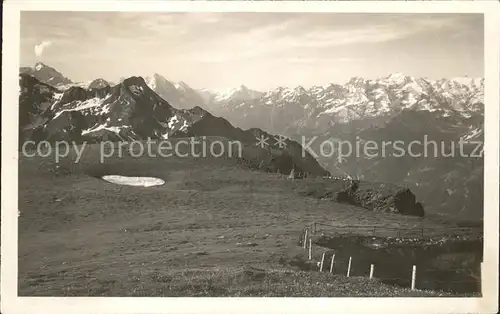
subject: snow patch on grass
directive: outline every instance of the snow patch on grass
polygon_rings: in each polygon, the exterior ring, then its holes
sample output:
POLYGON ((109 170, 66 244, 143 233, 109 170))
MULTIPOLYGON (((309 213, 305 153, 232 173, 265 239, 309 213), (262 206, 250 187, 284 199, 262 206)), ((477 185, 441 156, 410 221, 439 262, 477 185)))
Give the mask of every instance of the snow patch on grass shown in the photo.
POLYGON ((111 183, 123 185, 148 187, 162 185, 166 182, 158 178, 150 177, 131 177, 116 175, 106 175, 102 177, 102 179, 111 183))

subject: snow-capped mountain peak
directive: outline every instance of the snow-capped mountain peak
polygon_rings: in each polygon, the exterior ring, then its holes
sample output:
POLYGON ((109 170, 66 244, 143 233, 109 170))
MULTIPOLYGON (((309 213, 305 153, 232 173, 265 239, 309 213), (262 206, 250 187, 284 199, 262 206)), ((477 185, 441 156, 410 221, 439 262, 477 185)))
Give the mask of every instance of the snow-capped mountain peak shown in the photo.
POLYGON ((238 102, 245 101, 253 99, 257 99, 263 95, 263 93, 253 90, 242 84, 236 88, 232 88, 216 92, 212 92, 212 102, 216 103, 225 104, 229 102, 238 102))
POLYGON ((407 76, 400 72, 394 72, 396 73, 392 73, 385 78, 384 80, 393 84, 402 84, 407 80, 407 76))
POLYGON ((175 107, 180 108, 187 109, 204 104, 204 100, 202 99, 201 95, 184 82, 172 82, 170 81, 160 74, 155 73, 151 76, 147 76, 145 79, 146 84, 155 92, 175 107))

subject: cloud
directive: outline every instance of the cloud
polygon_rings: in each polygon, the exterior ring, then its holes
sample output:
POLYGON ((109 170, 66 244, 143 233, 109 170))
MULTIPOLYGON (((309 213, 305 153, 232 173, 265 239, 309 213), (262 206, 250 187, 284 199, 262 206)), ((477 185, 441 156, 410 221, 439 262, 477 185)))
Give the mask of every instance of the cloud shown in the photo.
POLYGON ((277 84, 318 84, 333 81, 342 82, 355 75, 373 77, 399 71, 412 75, 439 76, 458 76, 460 71, 470 72, 482 71, 483 16, 472 14, 410 14, 271 12, 100 12, 24 11, 21 16, 21 59, 24 64, 31 64, 43 54, 52 42, 58 47, 47 49, 61 62, 88 64, 74 69, 75 76, 80 75, 82 80, 109 76, 113 77, 156 72, 168 75, 175 80, 183 80, 198 87, 226 87, 243 83, 266 89, 277 84), (120 62, 124 67, 112 67, 113 62, 120 62))
MULTIPOLYGON (((327 60, 334 62, 349 62, 353 60, 332 60, 328 53, 321 50, 358 45, 367 45, 381 44, 401 40, 428 31, 432 31, 457 24, 454 18, 437 18, 433 19, 401 17, 369 19, 365 24, 357 24, 343 25, 343 21, 327 20, 322 16, 321 23, 315 24, 311 21, 311 17, 291 19, 279 19, 268 21, 264 23, 255 22, 252 26, 245 29, 234 29, 229 25, 225 25, 225 30, 216 33, 207 29, 206 24, 200 27, 200 19, 190 21, 190 27, 197 25, 199 32, 203 34, 203 46, 200 45, 200 40, 192 41, 180 58, 194 60, 203 63, 220 63, 248 61, 259 58, 268 60, 273 59, 278 62, 286 60, 293 63, 314 63, 327 60)), ((205 16, 205 21, 210 20, 209 16, 205 16)), ((227 24, 223 18, 218 20, 227 24)))
POLYGON ((414 33, 413 29, 406 29, 386 24, 362 26, 332 30, 325 27, 320 27, 311 30, 300 23, 287 20, 282 22, 260 26, 256 26, 249 30, 223 33, 216 36, 208 33, 204 38, 202 49, 200 49, 199 42, 195 42, 195 46, 189 48, 189 52, 183 53, 181 58, 193 60, 204 63, 220 63, 250 61, 256 59, 279 62, 285 61, 300 64, 309 64, 326 61, 335 62, 350 62, 352 59, 335 60, 340 56, 331 56, 326 52, 320 52, 318 49, 359 44, 376 44, 401 39, 414 33))
POLYGON ((354 62, 359 61, 358 59, 350 57, 332 57, 325 56, 321 57, 295 57, 281 58, 277 60, 276 61, 276 62, 280 62, 298 64, 310 64, 329 63, 333 63, 333 64, 341 62, 354 62))
POLYGON ((46 48, 52 45, 52 41, 43 41, 42 43, 35 45, 34 50, 36 56, 39 57, 42 55, 45 49, 46 48))

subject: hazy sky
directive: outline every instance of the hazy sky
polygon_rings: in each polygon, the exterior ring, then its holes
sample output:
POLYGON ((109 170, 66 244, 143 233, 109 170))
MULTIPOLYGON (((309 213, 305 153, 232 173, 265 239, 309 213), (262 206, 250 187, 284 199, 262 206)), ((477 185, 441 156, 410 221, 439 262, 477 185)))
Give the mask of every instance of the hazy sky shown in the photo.
POLYGON ((330 82, 343 83, 353 76, 372 78, 385 76, 395 71, 409 75, 437 78, 460 76, 482 77, 484 40, 483 16, 478 14, 351 14, 329 13, 169 13, 99 12, 23 12, 21 16, 21 66, 33 66, 38 60, 52 66, 74 81, 88 81, 100 77, 113 81, 132 75, 151 75, 156 72, 173 81, 183 81, 195 88, 223 89, 244 84, 251 88, 264 90, 278 86, 323 85, 330 82))

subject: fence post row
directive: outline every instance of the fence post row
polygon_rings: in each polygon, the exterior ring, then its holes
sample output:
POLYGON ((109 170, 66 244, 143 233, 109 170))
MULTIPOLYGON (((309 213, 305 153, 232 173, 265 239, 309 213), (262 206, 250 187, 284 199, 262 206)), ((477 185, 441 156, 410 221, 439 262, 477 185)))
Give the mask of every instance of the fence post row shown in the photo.
MULTIPOLYGON (((380 226, 351 226, 349 225, 341 227, 337 226, 315 221, 306 226, 311 228, 310 234, 313 234, 319 232, 319 225, 323 225, 331 228, 336 232, 338 228, 344 234, 355 234, 360 232, 367 233, 372 230, 372 234, 377 235, 377 229, 380 229, 380 226)), ((399 238, 407 236, 420 236, 424 239, 426 237, 425 230, 427 228, 421 227, 423 228, 388 228, 386 229, 390 231, 395 233, 399 238)), ((468 232, 472 234, 472 230, 467 229, 468 232)), ((429 232, 428 236, 432 235, 432 232, 429 232)), ((458 228, 450 228, 453 230, 458 228)), ((386 228, 381 228, 385 230, 386 228)))
MULTIPOLYGON (((309 234, 309 228, 311 228, 311 233, 317 232, 317 222, 312 223, 314 226, 310 225, 305 228, 304 243, 304 250, 307 246, 307 240, 309 240, 309 260, 312 260, 312 238, 309 234)), ((411 290, 416 290, 416 265, 412 265, 411 286, 411 290)), ((319 266, 319 271, 323 273, 326 252, 323 252, 319 266)), ((352 264, 352 256, 350 256, 349 259, 346 277, 350 277, 352 264)), ((334 273, 335 253, 333 253, 331 258, 330 269, 330 273, 334 273)), ((375 265, 370 263, 369 279, 373 279, 374 275, 374 271, 375 265)), ((480 262, 480 268, 481 276, 483 272, 483 262, 480 262)), ((397 228, 398 237, 401 237, 401 229, 397 228)), ((421 232, 422 238, 424 235, 424 228, 421 228, 421 232)), ((375 225, 373 228, 373 234, 377 233, 375 225)))

